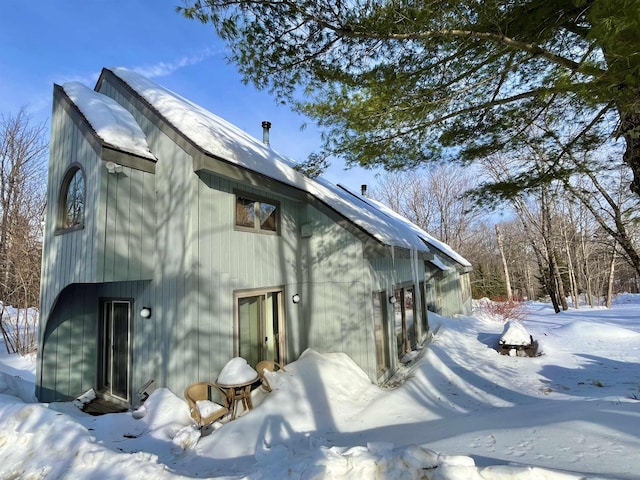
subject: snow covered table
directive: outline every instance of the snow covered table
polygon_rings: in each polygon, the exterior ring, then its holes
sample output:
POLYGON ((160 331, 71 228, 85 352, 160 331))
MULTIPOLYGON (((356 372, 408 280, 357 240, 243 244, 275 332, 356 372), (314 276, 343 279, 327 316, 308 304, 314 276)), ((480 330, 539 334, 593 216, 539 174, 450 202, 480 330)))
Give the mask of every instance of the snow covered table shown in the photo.
POLYGON ((225 391, 229 404, 229 408, 231 412, 231 420, 235 419, 236 415, 237 402, 241 401, 245 411, 251 410, 253 407, 251 399, 251 386, 259 379, 258 374, 242 357, 233 357, 225 366, 220 373, 216 381, 216 385, 225 391))
POLYGON ((538 345, 537 341, 534 341, 532 337, 521 323, 514 321, 509 321, 505 324, 504 329, 499 341, 499 353, 505 355, 525 357, 533 357, 537 355, 538 345))

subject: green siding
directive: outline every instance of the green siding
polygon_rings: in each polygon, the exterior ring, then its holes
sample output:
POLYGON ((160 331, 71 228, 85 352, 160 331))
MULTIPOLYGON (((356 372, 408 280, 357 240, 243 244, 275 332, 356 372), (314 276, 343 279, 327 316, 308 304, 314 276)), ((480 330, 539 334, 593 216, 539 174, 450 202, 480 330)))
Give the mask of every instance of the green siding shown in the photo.
POLYGON ((50 146, 47 203, 45 214, 44 242, 41 297, 40 307, 42 318, 46 323, 48 313, 60 292, 68 285, 75 283, 87 283, 95 281, 96 273, 96 211, 92 207, 98 204, 98 169, 100 165, 99 156, 87 141, 78 125, 71 120, 68 114, 62 107, 58 98, 54 98, 54 106, 52 120, 52 140, 50 146), (60 190, 65 173, 73 164, 81 166, 85 177, 86 190, 84 228, 56 235, 60 190))
POLYGON ((107 282, 150 279, 153 273, 154 257, 154 207, 155 183, 151 174, 125 167, 121 174, 108 174, 100 155, 101 151, 87 126, 74 110, 69 108, 59 93, 55 93, 52 119, 47 201, 45 224, 40 308, 41 314, 40 341, 41 359, 37 367, 37 376, 42 382, 42 389, 54 391, 58 395, 74 395, 92 384, 85 369, 95 370, 92 362, 87 363, 85 350, 90 349, 92 340, 84 330, 88 320, 77 320, 84 316, 70 311, 65 303, 74 300, 63 298, 63 292, 75 285, 107 282), (86 186, 84 228, 72 231, 56 232, 62 180, 71 165, 79 165, 84 173, 86 186))
MULTIPOLYGON (((122 87, 102 80, 99 90, 115 99, 133 114, 146 135, 157 161, 153 174, 125 166, 121 174, 109 174, 104 166, 100 147, 78 120, 54 100, 42 298, 43 338, 39 376, 41 400, 72 398, 95 386, 97 371, 97 330, 99 298, 133 299, 131 395, 134 406, 138 401, 134 394, 147 380, 155 379, 154 387, 168 387, 179 397, 186 386, 195 381, 214 380, 227 361, 234 356, 235 316, 234 294, 239 291, 269 288, 282 289, 287 360, 294 361, 306 348, 348 354, 375 382, 377 371, 373 324, 372 292, 383 290, 392 295, 394 286, 411 282, 416 286, 416 305, 421 306, 419 282, 431 278, 416 253, 385 248, 324 206, 300 193, 267 180, 263 189, 258 175, 242 175, 225 168, 194 172, 194 159, 203 155, 164 123, 122 87), (85 229, 54 236, 58 190, 67 167, 75 161, 85 169, 87 192, 85 229), (278 235, 235 230, 235 191, 241 191, 279 203, 281 227, 278 235), (152 318, 142 319, 138 313, 144 305, 152 307, 152 318), (290 297, 297 292, 302 300, 294 305, 290 297), (310 235, 300 233, 303 225, 310 235)), ((437 278, 445 308, 460 308, 459 275, 453 271, 453 276, 437 278)), ((394 350, 394 339, 388 339, 394 350)))
MULTIPOLYGON (((306 224, 311 225, 312 236, 303 240, 305 249, 304 274, 306 303, 303 296, 303 316, 301 326, 299 347, 303 349, 308 347, 324 352, 346 352, 373 380, 375 376, 375 351, 373 339, 372 309, 369 280, 367 274, 367 263, 364 258, 363 245, 356 237, 338 225, 333 219, 309 206, 307 210, 306 224)), ((295 351, 298 356, 302 351, 295 351)))
POLYGON ((137 314, 143 306, 152 303, 149 286, 149 282, 119 282, 98 285, 92 284, 73 284, 63 290, 49 316, 43 336, 45 340, 41 358, 41 366, 38 389, 38 398, 45 402, 70 400, 96 386, 98 366, 98 324, 100 316, 100 298, 115 298, 133 300, 132 330, 133 334, 131 346, 132 353, 133 374, 131 378, 131 394, 135 393, 147 380, 157 378, 158 350, 149 341, 149 329, 153 327, 152 319, 144 319, 137 314))
POLYGON ((72 285, 62 292, 50 316, 44 332, 45 344, 42 354, 41 375, 42 380, 39 384, 39 399, 46 402, 72 399, 94 386, 96 371, 96 357, 97 307, 94 300, 96 290, 91 285, 72 285))
POLYGON ((155 183, 154 174, 144 172, 123 166, 123 172, 118 174, 109 174, 104 167, 101 177, 101 196, 99 204, 98 243, 100 245, 97 281, 125 281, 151 278, 153 274, 154 257, 155 205, 155 183))

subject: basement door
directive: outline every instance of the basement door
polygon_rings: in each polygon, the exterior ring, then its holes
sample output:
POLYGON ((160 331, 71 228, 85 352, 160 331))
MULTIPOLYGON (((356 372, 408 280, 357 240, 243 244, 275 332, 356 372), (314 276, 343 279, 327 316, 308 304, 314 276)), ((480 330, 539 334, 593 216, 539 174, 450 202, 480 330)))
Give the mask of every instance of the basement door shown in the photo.
POLYGON ((127 300, 108 300, 103 302, 100 326, 101 349, 99 377, 100 381, 99 390, 103 393, 129 402, 130 349, 131 327, 131 302, 127 300))
POLYGON ((282 290, 267 291, 236 292, 236 355, 246 359, 251 366, 255 367, 259 361, 268 360, 284 364, 284 331, 282 307, 282 290))

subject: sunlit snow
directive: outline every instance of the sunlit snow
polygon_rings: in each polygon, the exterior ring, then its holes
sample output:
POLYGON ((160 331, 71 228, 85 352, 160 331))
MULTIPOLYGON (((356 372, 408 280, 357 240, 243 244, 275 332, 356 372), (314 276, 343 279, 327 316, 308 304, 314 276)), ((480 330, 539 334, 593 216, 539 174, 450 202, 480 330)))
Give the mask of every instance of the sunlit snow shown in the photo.
POLYGON ((271 394, 258 387, 253 392, 253 408, 204 437, 194 428, 181 393, 158 388, 138 411, 93 417, 83 413, 71 403, 33 403, 35 360, 2 353, 0 364, 0 478, 94 479, 99 478, 202 478, 268 480, 295 479, 496 479, 640 479, 640 296, 620 295, 612 309, 582 308, 555 314, 549 305, 530 302, 522 326, 540 343, 540 355, 534 358, 502 356, 495 350, 505 325, 477 313, 475 317, 445 318, 429 315, 433 338, 385 389, 374 386, 350 358, 341 353, 323 354, 310 350, 278 372, 270 375, 271 394))
POLYGON ((107 145, 146 158, 155 160, 155 156, 150 152, 145 135, 135 120, 132 114, 114 100, 93 90, 78 82, 68 82, 63 85, 64 91, 80 110, 96 133, 107 145))

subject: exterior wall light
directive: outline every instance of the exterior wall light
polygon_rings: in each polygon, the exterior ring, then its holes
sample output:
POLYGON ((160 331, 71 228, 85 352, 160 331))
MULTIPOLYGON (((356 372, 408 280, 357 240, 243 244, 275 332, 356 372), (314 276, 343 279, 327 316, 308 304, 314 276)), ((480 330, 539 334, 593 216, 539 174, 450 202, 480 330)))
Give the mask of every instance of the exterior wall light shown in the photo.
POLYGON ((147 319, 151 317, 152 311, 151 307, 144 306, 140 311, 140 316, 143 318, 147 319))
POLYGON ((292 297, 292 301, 295 305, 296 304, 300 302, 300 295, 296 293, 292 297))
POLYGON ((123 170, 123 166, 115 163, 111 161, 107 161, 105 164, 105 167, 109 173, 113 174, 113 173, 117 174, 122 172, 123 170))
POLYGON ((389 297, 389 303, 394 304, 396 303, 396 299, 395 295, 393 295, 389 297))

